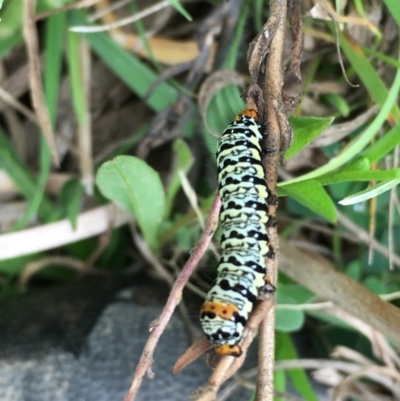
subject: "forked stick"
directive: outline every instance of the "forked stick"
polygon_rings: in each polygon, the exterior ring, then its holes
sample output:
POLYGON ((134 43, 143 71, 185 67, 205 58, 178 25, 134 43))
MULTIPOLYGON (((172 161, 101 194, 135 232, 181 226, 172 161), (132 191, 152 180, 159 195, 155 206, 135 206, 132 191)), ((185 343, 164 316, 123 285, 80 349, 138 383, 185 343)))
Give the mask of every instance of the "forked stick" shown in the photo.
POLYGON ((124 401, 133 401, 137 394, 142 381, 143 377, 150 368, 152 364, 154 351, 159 339, 171 317, 176 307, 179 303, 182 297, 182 292, 185 285, 200 260, 206 251, 210 243, 218 224, 219 213, 221 205, 221 200, 217 194, 212 205, 205 229, 199 241, 190 257, 177 278, 172 288, 165 306, 159 318, 152 323, 150 329, 151 332, 143 351, 137 367, 130 387, 125 397, 124 401))

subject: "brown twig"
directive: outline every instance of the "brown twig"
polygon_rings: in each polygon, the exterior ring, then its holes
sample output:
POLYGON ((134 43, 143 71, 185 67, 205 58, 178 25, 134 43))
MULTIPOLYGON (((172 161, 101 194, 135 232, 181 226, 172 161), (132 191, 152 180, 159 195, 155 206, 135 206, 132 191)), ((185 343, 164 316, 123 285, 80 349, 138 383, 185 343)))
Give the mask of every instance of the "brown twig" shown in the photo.
POLYGON ((133 401, 139 389, 142 380, 144 376, 149 370, 152 364, 152 358, 154 351, 159 339, 172 315, 173 312, 181 300, 183 288, 188 280, 197 264, 209 246, 211 239, 218 224, 218 220, 221 203, 220 198, 216 196, 212 205, 206 227, 202 236, 194 251, 191 255, 174 284, 162 313, 155 323, 152 326, 152 330, 141 356, 131 385, 125 397, 125 401, 133 401))
MULTIPOLYGON (((275 150, 264 159, 267 184, 273 198, 276 191, 276 185, 278 174, 278 168, 281 156, 290 144, 291 140, 291 130, 287 118, 282 94, 283 80, 283 53, 285 33, 285 25, 287 13, 287 0, 275 0, 270 3, 270 16, 262 31, 258 36, 250 49, 249 69, 253 80, 259 87, 264 88, 265 118, 268 123, 268 133, 266 147, 275 150), (265 74, 263 72, 262 66, 264 66, 265 74)), ((273 400, 274 396, 273 378, 275 345, 275 308, 272 307, 266 317, 261 323, 259 337, 259 373, 257 385, 257 400, 273 400)), ((275 252, 275 259, 267 261, 268 273, 272 284, 276 286, 279 251, 279 241, 276 227, 269 227, 270 242, 275 252)), ((271 202, 269 209, 271 218, 274 218, 276 211, 276 202, 271 202)))
POLYGON ((33 105, 40 127, 51 152, 55 165, 59 166, 59 159, 53 130, 43 90, 41 75, 38 38, 35 22, 35 18, 36 0, 24 0, 23 15, 23 33, 27 51, 29 70, 29 79, 31 92, 30 92, 33 105))

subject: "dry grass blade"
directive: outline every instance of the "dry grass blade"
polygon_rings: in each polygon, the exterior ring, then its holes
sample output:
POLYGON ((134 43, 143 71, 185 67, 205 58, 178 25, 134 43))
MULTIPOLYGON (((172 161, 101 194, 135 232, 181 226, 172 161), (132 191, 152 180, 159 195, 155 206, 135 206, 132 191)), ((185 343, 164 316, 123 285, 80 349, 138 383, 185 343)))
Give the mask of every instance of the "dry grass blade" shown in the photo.
POLYGON ((74 242, 101 234, 108 230, 110 220, 113 216, 113 227, 118 227, 127 223, 131 220, 131 216, 126 212, 118 208, 114 213, 115 205, 108 205, 90 210, 80 214, 77 221, 77 230, 73 229, 69 220, 66 219, 17 232, 0 235, 0 250, 1 260, 22 256, 56 248, 74 242))
POLYGON ((163 1, 150 7, 146 8, 146 9, 131 16, 122 19, 113 23, 101 26, 77 26, 70 28, 71 31, 76 32, 88 33, 89 32, 101 32, 111 30, 122 26, 127 25, 142 19, 145 17, 162 10, 163 9, 171 6, 170 1, 163 1))
POLYGON ((334 266, 330 262, 318 255, 305 254, 294 247, 288 241, 281 240, 282 248, 280 267, 283 272, 296 281, 323 298, 332 301, 343 310, 365 322, 396 343, 400 345, 400 338, 398 334, 400 331, 400 310, 393 305, 384 301, 357 282, 345 275, 335 270, 334 266))
POLYGON ((41 76, 38 37, 35 22, 35 16, 36 0, 24 0, 23 33, 28 56, 29 74, 29 79, 31 92, 31 97, 34 109, 36 113, 38 122, 52 155, 54 164, 58 166, 60 161, 58 156, 54 133, 44 95, 41 76))
POLYGON ((52 256, 54 257, 49 257, 32 262, 28 263, 25 267, 22 273, 19 278, 19 283, 21 287, 25 287, 32 276, 41 270, 49 266, 54 265, 61 265, 68 268, 75 270, 81 273, 89 273, 97 275, 102 274, 100 270, 89 268, 86 263, 78 259, 70 257, 62 256, 52 256))
POLYGON ((28 119, 36 124, 38 123, 37 118, 36 120, 36 115, 33 113, 25 106, 17 100, 10 94, 2 88, 0 86, 0 99, 10 106, 11 107, 17 110, 22 114, 26 116, 28 119))
POLYGON ((94 178, 94 165, 92 153, 92 144, 93 140, 92 135, 92 129, 90 109, 90 93, 91 71, 91 60, 90 49, 87 43, 83 39, 79 39, 79 44, 81 56, 82 85, 84 94, 85 110, 82 120, 79 125, 78 138, 79 157, 81 173, 81 181, 88 194, 93 194, 94 178))

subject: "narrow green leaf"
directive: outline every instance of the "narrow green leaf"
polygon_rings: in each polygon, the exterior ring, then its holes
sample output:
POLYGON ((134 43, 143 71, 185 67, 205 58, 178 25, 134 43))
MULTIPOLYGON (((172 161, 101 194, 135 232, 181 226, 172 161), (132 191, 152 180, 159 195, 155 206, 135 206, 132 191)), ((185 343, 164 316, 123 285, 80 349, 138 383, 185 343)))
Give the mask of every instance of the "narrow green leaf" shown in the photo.
POLYGON ((235 69, 236 63, 238 56, 239 50, 242 43, 244 29, 248 20, 248 12, 250 0, 245 0, 242 5, 242 7, 240 11, 238 20, 235 27, 235 31, 233 39, 229 47, 229 52, 224 62, 224 68, 229 69, 235 69))
MULTIPOLYGON (((7 37, 0 40, 0 58, 1 58, 10 51, 16 46, 22 42, 22 35, 21 31, 17 31, 12 35, 7 37)), ((3 20, 1 20, 1 23, 3 23, 3 20)))
POLYGON ((153 250, 157 249, 157 231, 164 212, 165 197, 161 181, 159 175, 143 161, 137 158, 129 156, 118 156, 114 160, 104 163, 98 171, 96 178, 96 183, 103 195, 119 204, 123 208, 132 214, 135 218, 145 238, 149 245, 153 250))
POLYGON ((304 148, 311 142, 325 129, 333 123, 334 119, 333 117, 316 118, 318 117, 291 117, 290 120, 294 133, 293 143, 286 153, 285 156, 285 160, 289 159, 297 153, 304 148))
MULTIPOLYGON (((284 370, 289 377, 292 383, 295 388, 304 399, 310 401, 318 401, 318 397, 315 393, 308 379, 307 375, 303 369, 298 368, 296 369, 290 369, 284 370)), ((279 333, 279 337, 278 341, 279 345, 279 355, 277 355, 277 360, 296 360, 300 358, 298 354, 291 338, 287 333, 279 333)))
MULTIPOLYGON (((46 101, 51 121, 54 127, 55 122, 59 87, 60 87, 60 80, 63 44, 63 40, 66 24, 65 14, 61 13, 50 17, 46 20, 45 29, 45 34, 44 89, 46 101)), ((39 157, 40 163, 40 171, 35 192, 30 201, 27 209, 13 227, 14 230, 19 230, 23 228, 38 211, 43 198, 51 167, 52 157, 47 143, 42 135, 40 141, 39 157)), ((57 215, 47 217, 47 222, 54 220, 57 215)))
POLYGON ((190 149, 186 143, 183 140, 179 139, 174 142, 173 146, 174 154, 174 164, 172 170, 172 177, 166 191, 166 197, 165 216, 169 216, 171 211, 173 202, 177 192, 181 186, 181 182, 179 178, 179 171, 183 171, 186 175, 193 164, 194 160, 190 149))
POLYGON ((351 181, 371 181, 392 180, 400 178, 400 168, 387 170, 362 170, 354 169, 352 165, 339 172, 335 173, 328 174, 322 177, 318 178, 318 182, 323 186, 342 182, 351 181))
POLYGON ((83 197, 83 188, 78 178, 74 178, 65 183, 60 192, 60 202, 65 211, 66 216, 70 221, 73 228, 75 230, 77 226, 77 220, 79 215, 82 197, 83 197))
POLYGON ((388 9, 390 14, 396 22, 398 26, 399 28, 400 26, 400 20, 399 5, 398 0, 383 0, 388 9))
POLYGON ((400 142, 400 123, 394 127, 384 134, 375 142, 366 148, 363 152, 360 157, 364 157, 368 159, 370 164, 371 164, 379 160, 391 152, 400 142))
POLYGON ((323 97, 327 102, 337 109, 342 116, 348 116, 350 112, 350 108, 349 105, 345 99, 341 95, 334 93, 328 93, 323 96, 323 97))
MULTIPOLYGON (((284 393, 286 392, 286 379, 284 371, 280 371, 279 370, 274 372, 274 390, 284 393)), ((275 395, 274 397, 274 401, 285 401, 285 398, 275 395)))
POLYGON ((303 182, 286 185, 283 187, 279 187, 280 191, 289 196, 308 208, 315 213, 321 216, 332 223, 336 222, 336 212, 334 204, 331 199, 321 185, 316 180, 311 180, 303 182))
MULTIPOLYGON (((393 179, 395 180, 390 180, 379 183, 368 188, 363 191, 357 193, 343 199, 338 204, 345 205, 350 205, 362 202, 378 196, 383 193, 387 191, 400 184, 400 179, 393 179)), ((399 173, 400 176, 400 170, 399 173)))
POLYGON ((73 32, 69 32, 67 36, 68 48, 68 61, 69 73, 71 88, 72 101, 79 126, 84 127, 87 123, 88 119, 90 118, 88 114, 89 113, 86 102, 86 97, 84 91, 82 71, 82 64, 80 44, 81 39, 79 35, 73 32))
POLYGON ((168 1, 171 5, 173 7, 180 13, 189 21, 191 21, 193 20, 191 16, 184 7, 180 4, 178 0, 168 0, 168 1))
MULTIPOLYGON (((82 34, 96 53, 110 69, 114 71, 139 97, 144 98, 149 89, 157 78, 156 74, 137 58, 123 49, 110 38, 108 34, 99 32, 95 33, 82 34)), ((156 88, 152 94, 146 101, 149 106, 155 111, 161 111, 177 99, 177 91, 169 84, 163 82, 156 88)), ((87 24, 85 14, 82 10, 75 10, 70 14, 73 25, 83 25, 87 24)))
MULTIPOLYGON (((32 201, 37 189, 37 183, 22 161, 16 153, 12 145, 2 129, 0 127, 0 168, 4 169, 8 175, 19 189, 24 197, 30 202, 32 201)), ((42 220, 46 222, 52 221, 60 215, 60 211, 44 196, 39 208, 39 215, 42 220)))
MULTIPOLYGON (((381 107, 384 105, 389 94, 389 92, 385 84, 379 75, 375 67, 371 63, 370 61, 363 52, 360 46, 349 37, 342 33, 340 33, 340 44, 346 56, 357 73, 358 76, 367 90, 372 99, 381 107)), ((400 117, 400 113, 397 105, 393 103, 391 109, 391 111, 397 121, 400 117)))
POLYGON ((371 140, 377 133, 385 121, 393 106, 397 101, 400 88, 400 70, 398 70, 390 90, 389 95, 380 111, 371 124, 367 127, 363 133, 358 136, 345 147, 338 155, 333 158, 325 165, 311 172, 286 182, 281 185, 282 188, 287 185, 315 178, 330 172, 340 167, 357 155, 369 144, 371 140))

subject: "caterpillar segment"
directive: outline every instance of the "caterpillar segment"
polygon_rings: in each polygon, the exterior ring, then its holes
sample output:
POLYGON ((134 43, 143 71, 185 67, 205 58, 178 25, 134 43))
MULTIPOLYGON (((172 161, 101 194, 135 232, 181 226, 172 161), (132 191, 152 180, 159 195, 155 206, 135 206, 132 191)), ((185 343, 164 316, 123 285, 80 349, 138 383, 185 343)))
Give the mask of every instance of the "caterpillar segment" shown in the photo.
POLYGON ((219 187, 218 192, 222 203, 220 220, 223 230, 221 241, 222 254, 219 262, 217 279, 208 293, 200 312, 202 329, 218 354, 225 355, 239 356, 242 352, 240 345, 247 320, 259 296, 275 290, 268 280, 265 258, 275 256, 269 242, 267 227, 271 222, 268 212, 267 200, 272 198, 264 179, 265 173, 262 163, 263 150, 262 146, 263 130, 257 119, 257 113, 253 110, 246 110, 239 114, 223 133, 218 143, 217 158, 219 187))

